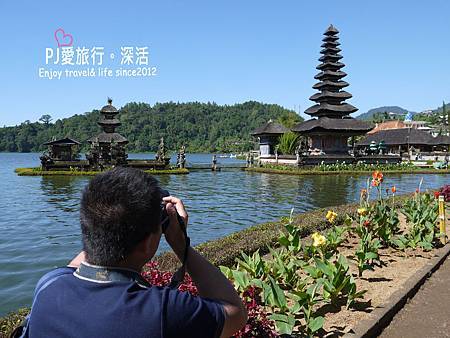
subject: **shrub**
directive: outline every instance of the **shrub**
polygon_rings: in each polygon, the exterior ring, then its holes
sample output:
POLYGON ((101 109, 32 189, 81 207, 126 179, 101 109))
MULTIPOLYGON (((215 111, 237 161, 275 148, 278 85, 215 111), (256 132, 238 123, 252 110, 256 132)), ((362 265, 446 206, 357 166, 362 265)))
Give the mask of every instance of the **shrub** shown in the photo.
POLYGON ((281 153, 287 155, 291 155, 295 154, 296 149, 298 145, 299 139, 299 138, 298 134, 289 131, 285 133, 279 137, 279 145, 278 143, 279 148, 278 148, 281 153))

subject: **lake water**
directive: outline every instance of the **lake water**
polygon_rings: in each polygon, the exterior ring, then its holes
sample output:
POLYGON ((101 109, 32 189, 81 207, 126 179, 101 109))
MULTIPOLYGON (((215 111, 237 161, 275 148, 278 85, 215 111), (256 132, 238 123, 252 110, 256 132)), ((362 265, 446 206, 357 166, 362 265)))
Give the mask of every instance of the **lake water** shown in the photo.
MULTIPOLYGON (((13 170, 17 167, 38 166, 39 154, 0 153, 0 311, 0 316, 19 307, 30 305, 35 284, 41 275, 53 267, 64 265, 81 250, 78 214, 80 194, 89 177, 18 177, 13 170)), ((214 239, 259 223, 275 220, 288 215, 292 207, 298 212, 357 201, 360 189, 365 187, 367 176, 334 175, 330 176, 297 176, 249 173, 239 170, 228 169, 220 172, 202 171, 193 171, 188 175, 171 175, 158 177, 160 184, 185 201, 190 217, 189 234, 194 245, 209 240, 214 239)), ((421 175, 387 175, 386 186, 396 185, 398 193, 415 191, 421 175)), ((450 175, 424 175, 423 188, 436 188, 450 182, 450 175)), ((211 154, 187 154, 188 163, 210 165, 211 154)), ((239 160, 218 158, 220 164, 243 163, 239 160)), ((153 158, 154 154, 132 154, 129 158, 153 158)), ((159 250, 167 250, 167 245, 163 242, 159 250)))

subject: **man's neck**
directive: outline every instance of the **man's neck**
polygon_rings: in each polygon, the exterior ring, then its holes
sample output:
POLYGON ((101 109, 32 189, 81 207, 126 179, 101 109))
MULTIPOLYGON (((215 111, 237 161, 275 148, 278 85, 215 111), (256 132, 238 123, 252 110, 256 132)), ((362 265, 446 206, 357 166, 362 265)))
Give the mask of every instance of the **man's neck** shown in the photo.
POLYGON ((100 265, 92 263, 87 260, 81 263, 93 267, 99 267, 109 269, 120 269, 127 270, 139 273, 141 272, 143 265, 137 264, 132 264, 128 262, 124 261, 118 263, 107 265, 100 265))

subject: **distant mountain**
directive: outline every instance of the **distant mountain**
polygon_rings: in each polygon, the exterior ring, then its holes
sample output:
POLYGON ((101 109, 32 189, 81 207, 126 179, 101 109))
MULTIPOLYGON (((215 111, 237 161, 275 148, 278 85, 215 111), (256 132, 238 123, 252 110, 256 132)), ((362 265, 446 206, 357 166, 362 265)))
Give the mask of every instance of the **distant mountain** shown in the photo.
MULTIPOLYGON (((432 109, 432 114, 442 114, 443 108, 443 106, 442 105, 437 108, 433 110, 432 109)), ((446 112, 447 114, 450 109, 450 103, 446 103, 445 105, 446 109, 446 112)))
MULTIPOLYGON (((408 110, 398 106, 381 106, 383 107, 379 107, 371 109, 365 113, 361 114, 355 118, 365 120, 371 120, 373 116, 377 113, 379 113, 390 112, 398 114, 405 114, 409 112, 408 110)), ((414 112, 410 112, 414 115, 416 113, 414 112)))

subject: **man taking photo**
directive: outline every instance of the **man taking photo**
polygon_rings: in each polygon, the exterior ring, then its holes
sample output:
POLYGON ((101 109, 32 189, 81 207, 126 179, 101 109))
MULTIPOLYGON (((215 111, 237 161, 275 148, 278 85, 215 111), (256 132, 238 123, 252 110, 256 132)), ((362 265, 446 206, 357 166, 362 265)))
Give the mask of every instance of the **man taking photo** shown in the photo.
POLYGON ((184 226, 188 224, 188 215, 181 200, 172 196, 165 197, 156 180, 151 176, 139 170, 127 168, 117 168, 96 176, 89 183, 82 194, 80 211, 83 251, 65 267, 54 270, 43 277, 37 285, 30 317, 22 335, 33 337, 229 337, 245 325, 247 318, 245 307, 231 284, 220 271, 187 244, 184 226), (181 292, 174 288, 150 286, 140 275, 142 267, 155 255, 162 235, 161 216, 166 211, 170 222, 163 234, 171 248, 184 265, 198 289, 200 297, 195 297, 186 292, 181 292))

